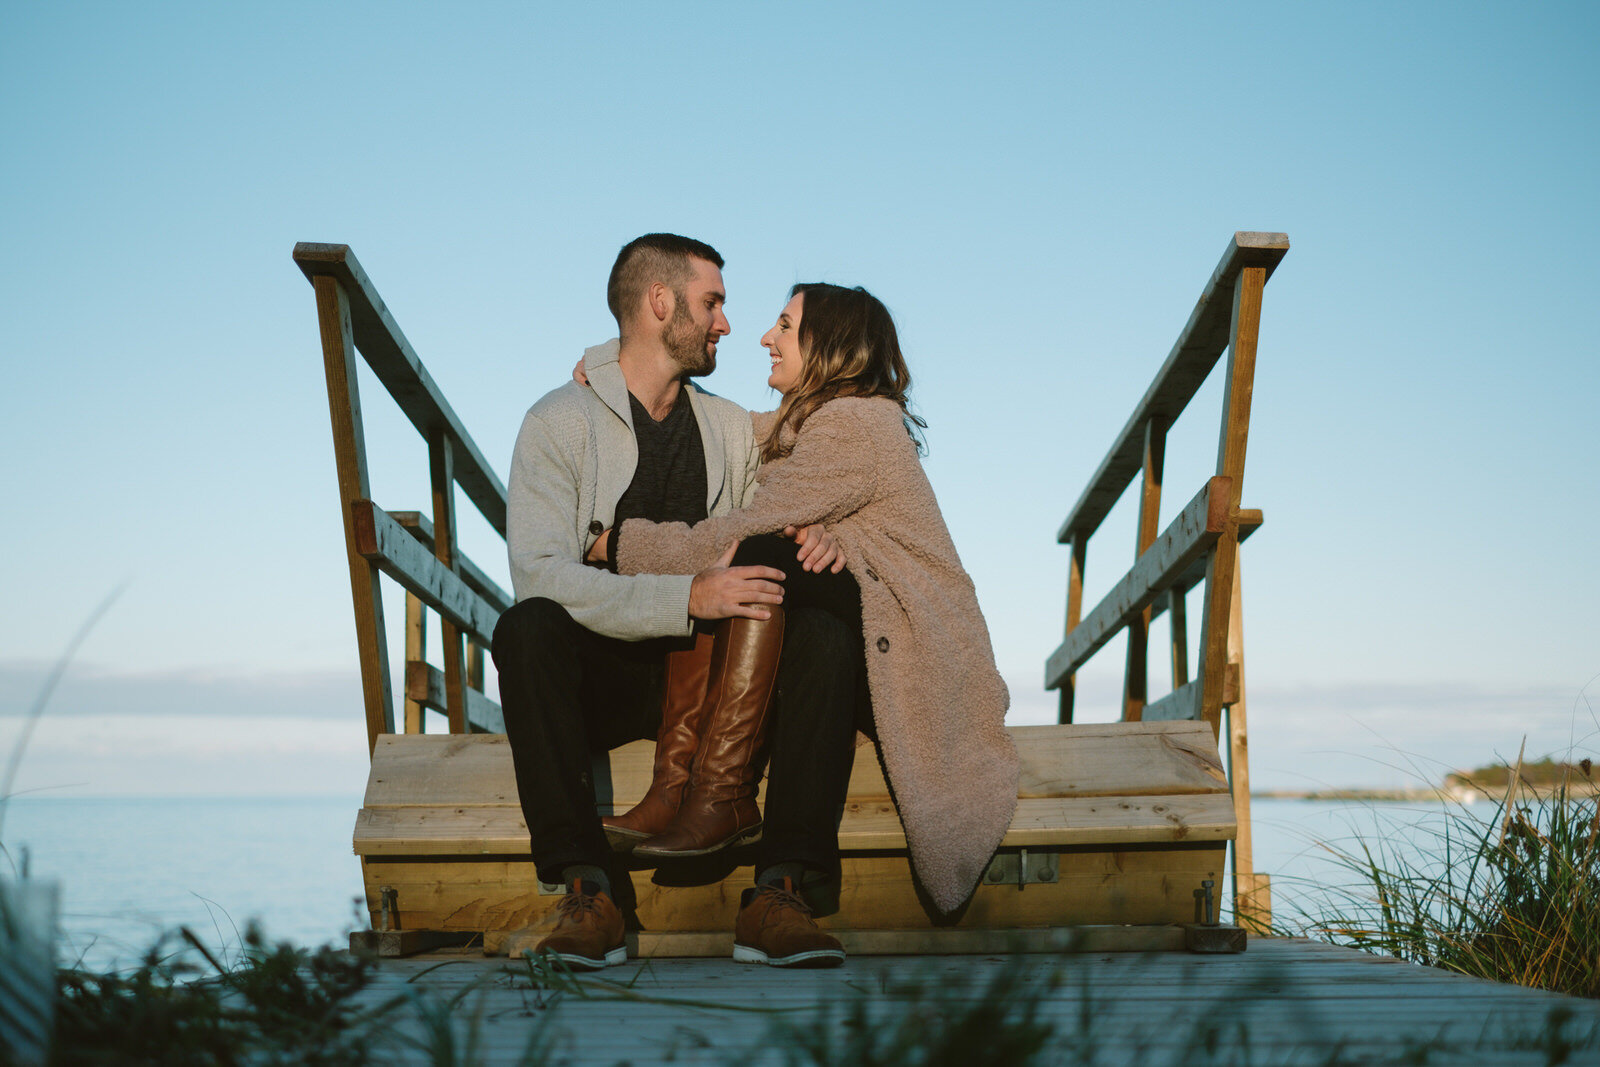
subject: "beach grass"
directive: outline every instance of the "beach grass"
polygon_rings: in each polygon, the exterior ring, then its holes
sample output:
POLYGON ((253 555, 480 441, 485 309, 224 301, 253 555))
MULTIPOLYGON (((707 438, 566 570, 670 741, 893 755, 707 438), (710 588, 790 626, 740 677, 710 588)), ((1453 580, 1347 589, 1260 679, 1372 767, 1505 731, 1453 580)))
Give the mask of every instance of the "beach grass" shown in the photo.
POLYGON ((1593 761, 1580 759, 1551 787, 1536 793, 1520 775, 1521 759, 1488 816, 1441 794, 1445 809, 1441 819, 1421 822, 1403 841, 1357 837, 1352 844, 1325 845, 1338 865, 1353 876, 1349 884, 1324 890, 1314 905, 1301 907, 1306 931, 1329 941, 1467 975, 1600 999, 1600 798, 1596 797, 1593 761))

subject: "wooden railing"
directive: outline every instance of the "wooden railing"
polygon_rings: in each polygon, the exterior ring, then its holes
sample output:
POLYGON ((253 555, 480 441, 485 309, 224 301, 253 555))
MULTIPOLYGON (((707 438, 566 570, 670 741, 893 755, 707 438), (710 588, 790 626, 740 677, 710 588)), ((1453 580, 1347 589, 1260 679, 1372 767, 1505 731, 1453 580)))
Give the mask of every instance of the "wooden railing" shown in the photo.
POLYGON ((1071 546, 1064 641, 1046 662, 1045 687, 1060 691, 1059 722, 1073 721, 1076 671, 1124 628, 1128 635, 1121 713, 1122 720, 1205 720, 1220 739, 1226 710, 1230 781, 1239 828, 1233 859, 1236 912, 1243 917, 1262 921, 1271 914, 1267 878, 1254 873, 1249 818, 1249 785, 1239 545, 1262 524, 1261 512, 1240 508, 1261 307, 1265 283, 1290 246, 1285 234, 1240 232, 1234 236, 1164 364, 1058 532, 1058 542, 1071 546), (1216 472, 1164 530, 1157 531, 1168 430, 1202 385, 1225 350, 1228 354, 1216 472), (1135 562, 1087 617, 1082 614, 1083 577, 1089 540, 1141 471, 1135 562), (1169 614, 1172 692, 1150 702, 1148 664, 1150 622, 1164 610, 1169 614), (1190 679, 1185 594, 1203 580, 1203 605, 1196 671, 1190 679))
POLYGON ((421 732, 424 708, 445 712, 451 732, 504 732, 500 707, 483 692, 483 650, 491 644, 494 625, 513 599, 458 550, 453 486, 458 485, 503 539, 506 532, 506 489, 467 433, 384 304, 347 245, 299 243, 293 257, 315 290, 354 608, 370 752, 380 734, 397 732, 378 576, 386 573, 407 591, 404 732, 421 732), (417 511, 387 512, 371 500, 355 360, 357 351, 427 443, 432 494, 431 517, 417 511), (428 610, 439 618, 443 671, 423 660, 428 610))

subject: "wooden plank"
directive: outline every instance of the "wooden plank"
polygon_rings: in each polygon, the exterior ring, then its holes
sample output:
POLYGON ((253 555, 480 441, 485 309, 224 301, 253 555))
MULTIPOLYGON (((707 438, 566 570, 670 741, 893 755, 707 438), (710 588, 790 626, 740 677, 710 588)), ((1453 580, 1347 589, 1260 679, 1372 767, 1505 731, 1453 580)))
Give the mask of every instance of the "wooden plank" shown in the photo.
MULTIPOLYGON (((1223 844, 1160 849, 1074 850, 1060 856, 1058 881, 1025 886, 980 884, 959 920, 959 927, 990 930, 1082 923, 1178 923, 1192 918, 1192 891, 1204 878, 1219 879, 1227 868, 1223 844)), ((375 926, 381 922, 380 890, 394 888, 397 910, 390 919, 404 929, 515 930, 545 921, 560 898, 539 893, 531 860, 497 857, 475 860, 368 856, 362 860, 368 908, 375 926)), ((819 920, 830 929, 925 930, 933 924, 917 897, 905 856, 844 855, 838 911, 819 920)), ((742 891, 750 885, 754 869, 742 864, 718 881, 696 886, 654 885, 650 869, 632 872, 640 920, 648 930, 723 931, 731 929, 742 891)))
MULTIPOLYGON (((1024 797, 1146 795, 1226 793, 1227 785, 1217 747, 1204 724, 1178 722, 1148 722, 1009 727, 1020 758, 1019 794, 1024 797)), ((384 735, 376 747, 364 802, 366 807, 515 805, 519 802, 508 739, 496 733, 482 736, 384 735)), ((654 742, 640 740, 614 750, 608 755, 614 807, 625 810, 643 797, 652 773, 654 742)), ((858 748, 848 794, 855 800, 888 799, 888 790, 872 746, 858 748)))
MULTIPOLYGON (((459 569, 455 564, 456 527, 454 513, 454 490, 455 486, 454 449, 450 437, 443 429, 435 428, 428 436, 430 478, 435 534, 434 555, 440 566, 459 578, 459 569)), ((462 635, 459 627, 447 617, 441 621, 441 655, 444 663, 446 710, 450 734, 468 733, 466 714, 466 675, 462 635)))
MULTIPOLYGON (((1068 580, 1066 617, 1064 640, 1070 636, 1081 620, 1083 581, 1088 535, 1072 538, 1068 580)), ((1073 720, 1075 696, 1075 672, 1069 672, 1063 679, 1059 688, 1058 724, 1070 724, 1073 720)))
POLYGON ((402 527, 370 500, 362 499, 353 502, 350 509, 354 527, 358 554, 371 561, 447 620, 466 630, 487 644, 492 644, 492 634, 499 615, 488 603, 426 550, 402 527))
POLYGON ((411 695, 410 669, 413 663, 421 662, 425 656, 426 634, 426 612, 421 600, 413 593, 407 592, 405 596, 406 609, 405 652, 407 667, 406 692, 404 698, 404 719, 403 734, 421 734, 424 729, 423 721, 424 705, 411 695))
POLYGON ((1171 693, 1149 704, 1144 710, 1144 721, 1200 721, 1200 709, 1201 687, 1198 682, 1190 682, 1177 688, 1171 693))
MULTIPOLYGON (((504 590, 479 567, 460 551, 458 546, 457 557, 459 575, 465 583, 487 601, 499 612, 503 613, 513 605, 514 601, 511 595, 504 590)), ((433 524, 426 514, 416 511, 389 511, 390 517, 408 530, 430 552, 434 550, 434 539, 433 524)))
POLYGON ((1169 616, 1171 676, 1173 690, 1180 689, 1189 682, 1188 657, 1188 646, 1185 590, 1175 586, 1166 597, 1157 600, 1156 605, 1165 604, 1169 616))
MULTIPOLYGON (((1229 515, 1238 513, 1245 459, 1265 270, 1258 267, 1241 271, 1236 287, 1228 367, 1218 451, 1218 476, 1226 479, 1229 515)), ((1200 713, 1220 738, 1222 708, 1227 701, 1223 691, 1226 673, 1218 667, 1228 661, 1227 646, 1239 544, 1238 527, 1231 523, 1216 542, 1208 564, 1201 629, 1199 675, 1203 690, 1200 713)))
POLYGON ((473 935, 432 930, 396 930, 386 930, 352 931, 349 942, 351 952, 368 954, 383 958, 399 958, 464 944, 471 940, 473 935))
POLYGON ((468 496, 502 538, 506 535, 506 490, 415 353, 347 244, 296 243, 293 256, 302 271, 315 286, 321 277, 337 282, 347 296, 354 342, 388 392, 425 440, 437 429, 448 433, 458 448, 456 478, 468 496))
MULTIPOLYGON (((1225 788, 1225 775, 1214 743, 1205 730, 1188 723, 1109 723, 1009 728, 1020 759, 1019 796, 1025 798, 1136 795, 1165 795, 1215 792, 1225 788)), ((849 793, 855 799, 888 797, 888 790, 871 747, 858 750, 849 793)))
POLYGON ((328 399, 355 620, 364 705, 370 753, 380 735, 394 732, 394 718, 378 569, 360 555, 352 505, 369 494, 358 384, 355 369, 349 303, 345 289, 332 278, 322 277, 314 282, 328 399))
POLYGON ((1226 479, 1213 477, 1124 576, 1047 660, 1044 688, 1055 689, 1068 673, 1076 670, 1123 627, 1173 585, 1176 579, 1214 544, 1228 524, 1230 492, 1226 479))
MULTIPOLYGON (((1176 952, 1184 949, 1184 933, 1181 925, 1105 925, 1008 929, 834 930, 848 957, 871 956, 1005 955, 1041 953, 1176 952)), ((681 958, 730 958, 734 939, 731 930, 723 932, 643 932, 638 935, 635 958, 648 959, 681 958)))
MULTIPOLYGON (((1143 797, 1020 798, 1003 847, 1113 845, 1233 839, 1237 830, 1230 797, 1224 793, 1143 797)), ((529 850, 528 832, 519 808, 509 806, 417 805, 403 807, 363 808, 357 815, 354 843, 356 853, 365 856, 428 855, 526 855, 529 850)), ((886 799, 848 801, 839 830, 840 848, 847 850, 900 850, 906 847, 898 813, 886 799)))
MULTIPOLYGON (((1166 438, 1168 422, 1160 416, 1153 416, 1146 424, 1143 466, 1138 520, 1136 524, 1135 562, 1151 547, 1157 535, 1166 438)), ((1123 721, 1138 721, 1148 700, 1148 637, 1152 610, 1147 606, 1129 621, 1128 630, 1122 715, 1123 721)))
MULTIPOLYGON (((1201 700, 1203 689, 1199 681, 1187 683, 1166 696, 1148 705, 1145 711, 1145 720, 1169 722, 1190 721, 1198 722, 1203 720, 1201 700)), ((1224 666, 1225 679, 1223 690, 1223 702, 1225 706, 1233 705, 1239 692, 1239 673, 1236 665, 1231 663, 1224 666)))
POLYGON ((1228 667, 1234 673, 1234 689, 1228 708, 1229 748, 1229 768, 1235 811, 1239 832, 1232 849, 1232 866, 1236 922, 1255 930, 1271 929, 1270 892, 1265 882, 1258 881, 1255 874, 1251 817, 1247 706, 1244 676, 1244 635, 1242 617, 1241 565, 1236 561, 1232 586, 1232 597, 1227 644, 1229 659, 1228 667))
POLYGON ((1290 248, 1286 234, 1238 232, 1229 244, 1163 366, 1059 530, 1057 540, 1066 544, 1076 532, 1086 537, 1097 529, 1140 468, 1145 423, 1152 415, 1175 421, 1204 381, 1230 340, 1230 314, 1235 279, 1247 268, 1259 269, 1263 282, 1290 248))
MULTIPOLYGON (((413 660, 406 664, 405 683, 408 702, 413 701, 422 707, 445 712, 447 696, 445 674, 424 661, 413 660)), ((472 733, 501 735, 505 734, 503 712, 499 704, 479 691, 469 687, 465 692, 466 703, 465 714, 466 722, 472 733)))
MULTIPOLYGON (((1173 590, 1187 592, 1205 579, 1210 557, 1203 555, 1191 563, 1174 582, 1173 590)), ((1241 544, 1260 528, 1264 521, 1262 510, 1256 509, 1239 509, 1233 517, 1238 531, 1238 539, 1241 544)), ((1152 618, 1159 617, 1170 607, 1168 596, 1157 597, 1152 607, 1152 618)))

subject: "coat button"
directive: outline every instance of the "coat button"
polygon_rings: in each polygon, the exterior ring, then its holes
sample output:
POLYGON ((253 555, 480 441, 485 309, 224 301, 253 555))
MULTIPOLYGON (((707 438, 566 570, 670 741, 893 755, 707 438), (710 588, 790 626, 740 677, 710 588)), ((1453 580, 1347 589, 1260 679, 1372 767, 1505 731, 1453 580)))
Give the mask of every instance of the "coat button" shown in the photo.
POLYGON ((880 636, 877 642, 877 647, 881 654, 889 651, 890 643, 886 637, 880 636))
POLYGON ((591 535, 599 536, 604 530, 604 525, 597 519, 591 521, 588 528, 591 535))

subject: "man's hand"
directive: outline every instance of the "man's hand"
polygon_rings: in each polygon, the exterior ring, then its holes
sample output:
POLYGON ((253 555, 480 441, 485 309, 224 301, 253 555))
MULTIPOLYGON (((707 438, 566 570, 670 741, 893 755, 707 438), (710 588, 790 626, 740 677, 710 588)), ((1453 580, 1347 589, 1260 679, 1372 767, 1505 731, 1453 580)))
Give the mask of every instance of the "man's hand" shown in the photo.
POLYGON ((771 610, 761 605, 779 605, 783 601, 782 571, 766 566, 730 566, 738 545, 735 541, 712 566, 693 577, 689 599, 689 613, 692 617, 706 620, 739 617, 765 620, 771 617, 771 610))
POLYGON ((821 524, 813 524, 800 529, 790 525, 783 530, 783 536, 796 541, 799 546, 797 557, 803 569, 809 572, 820 573, 825 569, 831 569, 832 573, 839 573, 846 565, 846 556, 834 535, 821 524))
POLYGON ((612 529, 606 529, 596 540, 587 553, 585 558, 588 562, 602 564, 606 564, 609 557, 609 545, 612 534, 612 529))

